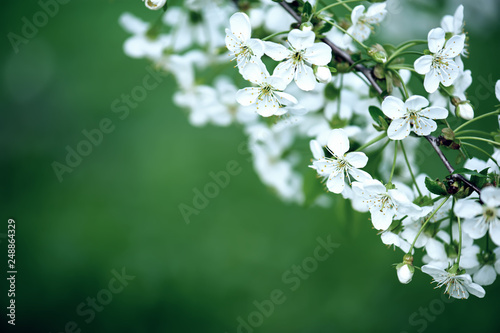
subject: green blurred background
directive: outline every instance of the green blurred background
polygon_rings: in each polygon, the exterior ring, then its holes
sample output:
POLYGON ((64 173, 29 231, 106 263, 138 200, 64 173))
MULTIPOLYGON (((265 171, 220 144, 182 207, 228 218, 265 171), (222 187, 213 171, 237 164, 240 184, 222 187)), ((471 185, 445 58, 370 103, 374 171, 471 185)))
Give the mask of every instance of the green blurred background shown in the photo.
MULTIPOLYGON (((410 285, 400 285, 391 264, 401 261, 401 252, 386 249, 365 215, 352 212, 341 200, 330 209, 306 208, 284 204, 260 183, 247 156, 238 153, 238 145, 246 139, 239 128, 191 127, 184 112, 170 102, 176 85, 169 76, 122 121, 111 110, 111 102, 141 83, 149 63, 130 59, 122 53, 122 43, 128 36, 117 23, 121 13, 129 11, 151 21, 157 14, 148 12, 139 0, 115 1, 70 1, 15 54, 6 36, 2 40, 0 57, 1 89, 1 200, 0 249, 6 254, 7 218, 16 219, 17 307, 15 329, 6 323, 6 255, 2 255, 2 330, 25 332, 178 332, 238 332, 238 317, 262 322, 255 328, 239 332, 430 332, 452 331, 499 332, 500 325, 497 319, 500 282, 486 288, 486 298, 446 303, 441 300, 441 290, 432 290, 429 277, 418 273, 410 285), (243 170, 187 225, 179 212, 179 203, 191 204, 194 190, 212 181, 208 173, 222 171, 230 160, 236 160, 243 170), (103 118, 110 118, 115 129, 59 183, 51 165, 55 160, 64 163, 68 145, 74 149, 83 138, 82 130, 96 129, 103 118), (318 237, 329 237, 340 246, 292 291, 282 275, 314 254, 318 237), (89 323, 76 309, 89 298, 105 297, 114 272, 123 270, 134 277, 122 291, 112 296, 89 323), (254 302, 267 301, 275 288, 282 291, 286 300, 268 316, 251 314, 257 310, 254 302)), ((475 76, 494 83, 500 76, 499 51, 500 23, 477 16, 470 19, 482 23, 469 33, 471 58, 465 61, 475 76)), ((9 32, 20 34, 23 15, 29 18, 41 9, 36 1, 4 2, 0 20, 4 37, 9 32)), ((455 7, 427 1, 428 6, 406 7, 398 20, 408 23, 415 9, 428 18, 425 24, 418 19, 421 39, 431 27, 438 26, 441 15, 454 12, 455 7)), ((490 111, 495 102, 491 89, 487 100, 480 99, 480 113, 490 111)), ((437 165, 433 155, 421 168, 428 171, 437 165)), ((487 91, 477 79, 469 92, 487 91)), ((483 122, 483 126, 493 130, 497 122, 483 122)))

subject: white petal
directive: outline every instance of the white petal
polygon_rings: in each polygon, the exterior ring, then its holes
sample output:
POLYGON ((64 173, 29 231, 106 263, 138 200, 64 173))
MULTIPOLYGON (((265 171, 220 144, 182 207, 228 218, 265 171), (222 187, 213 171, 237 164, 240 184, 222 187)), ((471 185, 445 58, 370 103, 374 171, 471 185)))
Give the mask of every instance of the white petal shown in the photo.
POLYGON ((475 283, 472 283, 467 285, 467 288, 470 293, 471 294, 477 296, 475 297, 483 298, 485 295, 485 290, 479 285, 475 283))
POLYGON ((310 91, 314 89, 316 85, 316 79, 313 71, 311 67, 307 66, 302 63, 298 65, 298 66, 295 73, 295 82, 300 89, 306 91, 310 91))
POLYGON ((426 74, 425 75, 424 83, 424 87, 427 92, 431 93, 435 92, 438 88, 441 80, 440 73, 438 72, 433 68, 431 68, 431 70, 426 74))
POLYGON ((445 249, 444 244, 434 239, 430 238, 427 242, 425 246, 426 251, 428 255, 432 258, 436 260, 446 260, 447 256, 445 249))
POLYGON ((374 208, 376 209, 370 209, 372 221, 373 226, 377 229, 380 230, 385 230, 390 226, 392 222, 393 214, 389 209, 385 209, 381 210, 378 208, 374 208))
POLYGON ((431 68, 433 57, 430 55, 426 55, 419 57, 414 63, 414 67, 416 72, 420 74, 425 74, 429 72, 431 68))
POLYGON ((279 92, 275 92, 275 94, 278 98, 278 100, 281 104, 286 105, 296 104, 298 103, 297 99, 293 96, 287 93, 279 92))
POLYGON ((404 104, 405 108, 416 111, 420 110, 428 106, 429 104, 428 100, 427 99, 423 97, 418 95, 413 95, 415 96, 411 96, 409 99, 408 98, 404 104))
POLYGON ((330 133, 328 140, 327 145, 335 157, 339 158, 343 158, 345 153, 349 150, 349 141, 348 137, 346 133, 343 129, 333 129, 330 133))
POLYGON ((310 148, 314 158, 318 160, 325 157, 324 154, 324 152, 320 144, 315 140, 311 140, 310 143, 310 148))
POLYGON ((389 126, 388 131, 387 129, 388 136, 390 139, 395 140, 402 140, 406 138, 409 134, 410 132, 410 122, 405 119, 400 119, 402 118, 398 119, 394 119, 389 126))
POLYGON ((244 106, 247 106, 255 103, 259 94, 259 88, 251 87, 247 87, 249 88, 244 88, 239 90, 236 94, 236 98, 237 102, 244 106))
POLYGON ((491 240, 498 246, 500 246, 500 221, 496 220, 497 221, 490 222, 490 226, 489 228, 491 240))
POLYGON ((387 12, 386 7, 386 2, 382 3, 373 4, 369 7, 365 16, 367 21, 368 22, 372 24, 376 23, 380 23, 384 18, 387 12))
POLYGON ((284 46, 283 45, 272 42, 264 42, 265 44, 265 54, 270 57, 274 60, 276 61, 280 61, 290 56, 290 50, 289 50, 284 46))
POLYGON ((382 110, 384 114, 388 117, 392 119, 395 119, 403 117, 405 113, 405 106, 404 102, 400 99, 392 96, 387 96, 382 103, 382 110))
POLYGON ((256 104, 256 109, 259 114, 265 117, 268 117, 273 115, 277 112, 280 107, 278 102, 270 97, 269 95, 263 95, 261 99, 257 99, 256 104))
POLYGON ((431 108, 426 108, 420 111, 419 115, 422 116, 432 119, 446 119, 448 116, 448 112, 449 111, 444 108, 440 107, 429 107, 431 108))
POLYGON ((446 65, 441 66, 437 69, 440 70, 440 75, 441 83, 445 86, 447 87, 453 84, 459 75, 460 71, 458 67, 454 61, 452 60, 448 60, 446 65))
POLYGON ((462 218, 466 218, 469 219, 473 218, 478 215, 482 214, 482 206, 478 203, 474 201, 470 200, 462 199, 457 201, 457 203, 454 207, 454 213, 458 216, 462 218))
POLYGON ((325 66, 331 61, 332 57, 332 52, 329 46, 324 43, 316 43, 305 50, 304 55, 304 59, 310 63, 320 66, 325 66))
POLYGON ((344 176, 344 172, 340 172, 335 175, 336 174, 331 174, 327 182, 327 187, 330 192, 336 193, 340 193, 344 190, 345 184, 344 176))
POLYGON ((437 125, 435 121, 434 120, 423 117, 418 117, 414 125, 413 130, 417 135, 419 135, 423 136, 428 135, 433 132, 437 129, 437 125))
POLYGON ((294 67, 293 62, 291 59, 284 62, 281 62, 275 69, 273 73, 273 76, 278 76, 282 78, 288 83, 289 83, 293 80, 295 72, 295 65, 294 67))
POLYGON ((261 40, 252 38, 252 39, 247 40, 246 44, 249 46, 252 51, 254 55, 258 58, 262 57, 264 55, 265 47, 264 43, 261 40))
POLYGON ((368 158, 365 153, 361 152, 351 152, 346 154, 345 158, 349 164, 350 164, 356 168, 361 168, 365 167, 368 161, 368 158))
POLYGON ((230 19, 230 23, 231 31, 236 37, 243 41, 247 41, 251 36, 251 26, 250 21, 247 15, 243 13, 239 12, 232 15, 230 19))
POLYGON ((464 47, 465 37, 464 35, 456 35, 451 38, 447 41, 445 46, 441 54, 445 56, 447 58, 453 58, 461 54, 462 51, 464 47))
POLYGON ((476 239, 483 237, 486 233, 488 229, 488 225, 476 217, 475 219, 465 219, 462 226, 464 232, 468 234, 471 238, 476 239))
POLYGON ((365 10, 365 7, 362 5, 357 5, 352 11, 351 16, 351 20, 354 25, 361 17, 362 17, 365 10))
POLYGON ((268 75, 268 73, 264 72, 260 66, 256 64, 252 63, 248 63, 242 70, 242 75, 248 80, 254 83, 259 84, 263 83, 268 75))
POLYGON ((491 265, 485 265, 479 269, 473 276, 474 282, 480 285, 485 286, 491 285, 496 279, 497 274, 494 267, 491 265))
POLYGON ((496 207, 500 206, 500 188, 495 188, 490 186, 485 188, 481 191, 481 200, 489 207, 496 207))
POLYGON ((372 176, 368 173, 362 170, 354 168, 352 168, 349 170, 349 174, 354 178, 352 179, 358 182, 365 182, 372 179, 372 176))
POLYGON ((428 34, 428 44, 430 52, 435 53, 442 49, 445 43, 445 31, 440 28, 436 28, 431 30, 428 34))
POLYGON ((303 50, 307 48, 312 46, 314 43, 315 37, 315 33, 312 31, 304 31, 296 29, 293 29, 288 35, 288 41, 295 50, 303 50))

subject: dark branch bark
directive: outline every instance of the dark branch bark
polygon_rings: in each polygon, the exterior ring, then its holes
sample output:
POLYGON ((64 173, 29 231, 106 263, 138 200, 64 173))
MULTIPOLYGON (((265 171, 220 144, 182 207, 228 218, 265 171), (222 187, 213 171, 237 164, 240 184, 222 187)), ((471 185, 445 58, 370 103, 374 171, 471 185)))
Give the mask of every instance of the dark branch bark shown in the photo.
MULTIPOLYGON (((452 178, 460 180, 479 194, 481 193, 480 189, 469 181, 461 174, 454 174, 454 169, 441 150, 440 150, 437 138, 429 135, 425 137, 431 145, 451 175, 452 178)), ((377 93, 383 97, 383 90, 378 84, 373 74, 373 70, 357 63, 353 68, 357 71, 362 73, 370 83, 377 93)), ((338 47, 327 38, 321 40, 330 47, 334 56, 347 62, 351 65, 355 63, 348 53, 338 47)), ((279 3, 298 23, 302 23, 301 16, 287 3, 283 1, 279 3)))

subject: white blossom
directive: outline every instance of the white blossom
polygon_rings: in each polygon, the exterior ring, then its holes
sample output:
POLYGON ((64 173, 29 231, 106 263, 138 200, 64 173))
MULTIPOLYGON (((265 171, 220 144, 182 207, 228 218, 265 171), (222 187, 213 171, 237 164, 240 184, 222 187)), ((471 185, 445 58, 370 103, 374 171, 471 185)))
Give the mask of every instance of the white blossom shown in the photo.
POLYGON ((237 100, 241 105, 246 106, 253 105, 256 112, 265 117, 284 113, 284 106, 298 103, 297 99, 291 95, 283 92, 287 85, 286 81, 282 78, 277 76, 270 76, 266 69, 263 70, 255 64, 248 64, 244 70, 244 76, 259 86, 260 87, 249 87, 241 89, 237 92, 236 97, 237 100))
POLYGON ((250 21, 247 15, 243 13, 236 13, 230 17, 230 29, 226 29, 226 45, 232 55, 236 59, 238 68, 244 77, 246 78, 244 70, 247 65, 252 64, 257 64, 260 68, 264 67, 261 58, 264 54, 265 47, 263 42, 258 39, 251 38, 252 29, 251 26, 250 21))
MULTIPOLYGON (((327 148, 333 156, 332 158, 322 157, 314 161, 312 167, 321 175, 328 177, 327 184, 329 191, 336 193, 342 193, 345 187, 346 177, 349 184, 353 184, 351 179, 358 181, 364 181, 372 178, 369 174, 359 169, 367 165, 368 158, 363 152, 353 152, 347 153, 349 149, 349 140, 346 132, 342 129, 335 129, 330 132, 327 148)), ((317 148, 313 148, 313 154, 319 157, 319 152, 317 148)))
POLYGON ((469 274, 463 274, 451 273, 445 270, 429 265, 425 265, 420 269, 425 273, 431 275, 433 278, 433 282, 437 283, 436 289, 445 286, 445 293, 449 294, 452 297, 459 299, 467 299, 470 293, 480 298, 485 297, 485 290, 479 285, 472 282, 472 279, 469 274))
POLYGON ((488 230, 491 238, 496 245, 500 245, 500 188, 488 187, 482 189, 480 198, 483 202, 483 205, 473 200, 463 199, 458 201, 454 211, 457 216, 464 218, 462 227, 464 232, 474 239, 478 239, 486 235, 488 230))
MULTIPOLYGON (((387 12, 386 7, 386 3, 377 3, 371 5, 365 13, 365 8, 363 5, 359 5, 353 8, 351 15, 352 26, 348 28, 347 33, 354 37, 359 41, 362 42, 368 38, 372 30, 372 25, 379 23, 384 19, 387 12)), ((349 35, 345 35, 344 39, 346 44, 352 39, 349 35)))
POLYGON ((411 130, 418 135, 428 135, 437 129, 437 123, 432 119, 445 119, 448 115, 448 111, 441 107, 428 107, 429 103, 427 99, 421 96, 415 95, 404 102, 400 99, 389 95, 382 103, 382 110, 386 116, 393 119, 387 131, 389 138, 396 140, 401 140, 407 137, 411 130))
POLYGON ((153 10, 158 10, 160 9, 166 4, 167 0, 142 0, 144 1, 147 8, 153 10))
POLYGON ((412 279, 414 272, 414 268, 408 264, 401 264, 403 265, 398 265, 397 270, 397 275, 400 282, 404 284, 408 284, 412 279))
POLYGON ((455 35, 446 42, 445 35, 445 31, 441 28, 435 28, 430 31, 428 35, 428 46, 432 55, 426 55, 422 56, 415 61, 414 65, 416 72, 423 75, 425 74, 424 87, 427 92, 432 93, 437 90, 440 83, 447 87, 453 84, 463 68, 453 60, 463 51, 465 39, 463 35, 455 35))
POLYGON ((325 66, 331 61, 332 55, 330 47, 323 42, 315 43, 315 33, 312 31, 305 31, 294 29, 288 34, 289 49, 282 45, 271 42, 265 42, 265 54, 277 61, 285 60, 276 67, 274 74, 283 77, 288 83, 294 80, 299 88, 306 91, 314 90, 316 83, 316 79, 313 70, 310 65, 325 66))

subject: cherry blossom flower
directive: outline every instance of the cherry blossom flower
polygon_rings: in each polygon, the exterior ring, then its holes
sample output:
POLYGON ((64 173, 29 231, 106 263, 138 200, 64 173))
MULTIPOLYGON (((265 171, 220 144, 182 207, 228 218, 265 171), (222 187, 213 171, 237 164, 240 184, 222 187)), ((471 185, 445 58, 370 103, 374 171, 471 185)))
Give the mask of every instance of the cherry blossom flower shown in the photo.
MULTIPOLYGON (((362 4, 357 6, 352 10, 351 17, 352 25, 347 31, 349 34, 361 42, 368 38, 372 30, 372 25, 379 23, 384 19, 387 12, 386 7, 386 3, 378 3, 370 6, 365 14, 365 8, 362 4)), ((345 44, 348 44, 351 39, 350 35, 345 35, 345 44)))
POLYGON ((429 103, 427 99, 421 96, 415 95, 404 102, 400 99, 389 95, 382 103, 382 110, 386 116, 393 119, 387 131, 389 138, 396 140, 400 140, 405 139, 409 134, 411 130, 418 135, 428 135, 437 129, 437 123, 432 119, 445 119, 448 115, 448 111, 441 107, 428 107, 429 103))
POLYGON ((277 61, 281 61, 285 59, 287 60, 280 63, 275 69, 274 74, 283 77, 289 83, 294 79, 298 87, 303 90, 307 91, 314 90, 316 83, 316 79, 313 70, 309 64, 320 66, 325 66, 331 61, 332 57, 331 49, 325 43, 314 43, 316 34, 312 31, 305 31, 294 29, 288 35, 288 42, 290 46, 288 49, 283 45, 271 42, 265 42, 266 47, 265 54, 277 61))
POLYGON ((236 13, 230 17, 230 29, 226 29, 226 46, 237 61, 237 66, 242 74, 246 79, 243 69, 249 64, 256 64, 260 67, 264 67, 261 58, 264 54, 265 47, 263 42, 258 39, 251 38, 251 34, 252 30, 249 18, 245 13, 236 13))
MULTIPOLYGON (((327 187, 332 193, 343 193, 345 186, 345 176, 350 184, 352 184, 351 177, 357 181, 364 181, 372 178, 368 173, 358 169, 365 167, 369 158, 363 152, 353 152, 347 153, 349 149, 349 140, 346 132, 342 129, 335 129, 330 132, 327 148, 333 156, 332 158, 321 157, 313 162, 313 167, 321 175, 328 176, 327 187)), ((317 148, 312 151, 314 155, 319 156, 319 152, 317 148)))
POLYGON ((408 284, 412 279, 414 272, 414 267, 408 264, 401 264, 397 266, 397 275, 400 282, 404 284, 408 284))
POLYGON ((488 230, 491 238, 496 245, 500 245, 500 188, 486 187, 481 192, 481 196, 480 197, 484 204, 482 205, 478 202, 466 199, 459 200, 455 206, 454 211, 457 216, 464 218, 463 227, 463 231, 474 239, 478 239, 486 235, 488 230))
POLYGON ((464 9, 463 5, 459 5, 456 10, 453 16, 449 15, 444 16, 441 21, 441 26, 444 31, 453 35, 460 35, 463 33, 462 28, 463 30, 464 20, 463 22, 464 16, 464 9))
POLYGON ((428 43, 429 49, 432 55, 426 55, 422 56, 415 61, 414 65, 416 72, 423 75, 425 74, 424 87, 427 92, 432 93, 438 89, 440 83, 447 87, 452 85, 462 70, 461 66, 454 61, 454 58, 460 55, 464 47, 465 36, 461 35, 456 35, 452 37, 447 41, 445 39, 445 31, 441 28, 435 28, 430 31, 428 35, 428 43))
POLYGON ((353 190, 364 199, 365 204, 366 203, 371 214, 371 219, 374 227, 379 230, 385 230, 391 225, 393 218, 399 219, 408 216, 421 216, 422 212, 421 208, 410 201, 404 193, 396 189, 387 189, 380 181, 372 179, 374 180, 368 180, 362 183, 357 182, 353 184, 353 190))
POLYGON ((245 68, 243 75, 260 87, 251 87, 240 89, 236 95, 237 102, 244 106, 254 105, 256 112, 265 117, 268 117, 280 113, 281 109, 286 105, 298 103, 297 99, 291 95, 283 92, 287 85, 286 81, 282 78, 274 75, 270 76, 266 69, 262 70, 257 64, 248 64, 245 68))
POLYGON ((479 285, 472 282, 472 277, 468 274, 460 274, 457 272, 452 273, 446 270, 429 265, 425 265, 420 269, 425 273, 431 275, 433 278, 433 282, 437 283, 436 289, 446 285, 445 293, 449 294, 452 297, 459 299, 467 299, 471 293, 472 294, 480 298, 485 297, 485 290, 479 285))

